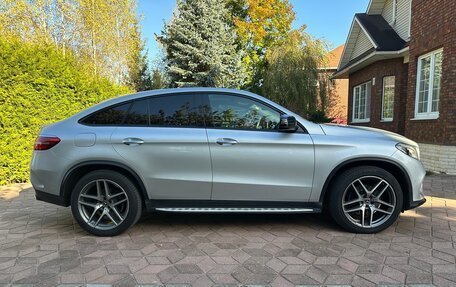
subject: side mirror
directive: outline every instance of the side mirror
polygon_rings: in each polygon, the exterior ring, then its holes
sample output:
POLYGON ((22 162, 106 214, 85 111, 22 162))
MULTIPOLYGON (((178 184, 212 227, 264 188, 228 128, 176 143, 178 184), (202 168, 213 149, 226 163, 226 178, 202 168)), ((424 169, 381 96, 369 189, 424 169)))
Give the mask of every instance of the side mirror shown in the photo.
POLYGON ((298 129, 297 124, 296 118, 293 116, 288 115, 284 114, 286 115, 281 115, 280 120, 279 127, 279 131, 282 132, 294 132, 298 129))

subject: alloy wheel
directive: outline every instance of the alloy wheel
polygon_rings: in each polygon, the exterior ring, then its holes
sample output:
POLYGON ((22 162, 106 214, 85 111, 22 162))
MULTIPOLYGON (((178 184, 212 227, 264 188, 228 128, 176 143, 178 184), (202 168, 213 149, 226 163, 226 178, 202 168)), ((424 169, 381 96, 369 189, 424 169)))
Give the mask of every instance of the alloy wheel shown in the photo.
POLYGON ((376 176, 363 176, 351 182, 346 188, 342 197, 342 208, 345 215, 353 224, 363 228, 374 228, 379 226, 386 222, 392 215, 396 207, 396 196, 393 187, 385 180, 376 176))
POLYGON ((126 219, 129 209, 129 202, 127 194, 121 186, 113 181, 105 179, 98 179, 90 182, 84 186, 79 195, 78 200, 78 209, 81 216, 85 223, 94 228, 101 230, 107 230, 112 229, 120 225, 126 219))

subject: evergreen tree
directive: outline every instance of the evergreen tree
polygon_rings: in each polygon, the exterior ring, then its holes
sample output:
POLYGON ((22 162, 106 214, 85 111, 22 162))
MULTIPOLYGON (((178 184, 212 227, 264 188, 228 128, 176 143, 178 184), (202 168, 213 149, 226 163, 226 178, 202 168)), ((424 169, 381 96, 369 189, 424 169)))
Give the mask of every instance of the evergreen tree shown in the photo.
POLYGON ((166 84, 164 77, 162 73, 159 69, 155 69, 152 74, 152 85, 151 89, 160 89, 165 88, 166 84))
POLYGON ((227 18, 228 12, 224 0, 178 0, 177 8, 170 22, 166 24, 162 33, 158 38, 165 48, 168 74, 171 85, 179 87, 186 86, 231 87, 238 87, 242 85, 245 77, 241 64, 241 55, 236 50, 233 32, 229 27, 227 18))
POLYGON ((136 62, 132 67, 129 73, 130 75, 130 84, 137 92, 142 91, 149 90, 153 89, 152 84, 152 80, 149 68, 146 54, 138 54, 136 62))

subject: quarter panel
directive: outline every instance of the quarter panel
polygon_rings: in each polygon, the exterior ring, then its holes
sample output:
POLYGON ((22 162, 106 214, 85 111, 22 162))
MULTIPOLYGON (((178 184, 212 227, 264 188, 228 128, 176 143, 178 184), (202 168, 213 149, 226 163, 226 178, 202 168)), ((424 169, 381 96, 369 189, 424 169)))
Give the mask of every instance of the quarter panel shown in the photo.
POLYGON ((56 195, 59 195, 62 182, 66 173, 74 166, 81 162, 93 160, 106 160, 117 161, 121 160, 120 156, 116 153, 109 141, 111 134, 115 128, 113 127, 89 127, 66 121, 63 121, 51 126, 46 127, 39 133, 42 135, 58 136, 61 140, 58 144, 49 150, 41 151, 34 151, 31 163, 31 180, 34 187, 42 191, 56 195), (84 140, 84 144, 80 144, 80 137, 86 138, 86 134, 96 134, 96 137, 92 135, 92 140, 89 145, 87 140, 84 140))

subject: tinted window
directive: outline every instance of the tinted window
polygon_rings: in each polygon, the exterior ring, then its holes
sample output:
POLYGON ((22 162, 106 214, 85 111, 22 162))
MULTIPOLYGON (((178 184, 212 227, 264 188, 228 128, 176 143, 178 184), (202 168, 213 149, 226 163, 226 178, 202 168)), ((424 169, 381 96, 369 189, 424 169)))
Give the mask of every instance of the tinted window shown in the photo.
POLYGON ((93 125, 118 125, 122 123, 130 107, 130 103, 120 105, 110 108, 102 110, 93 114, 82 120, 82 123, 93 125))
POLYGON ((212 114, 212 118, 208 126, 220 128, 242 129, 263 130, 274 130, 278 129, 278 124, 280 120, 280 113, 273 109, 256 101, 246 98, 238 96, 219 94, 208 95, 212 114))
POLYGON ((197 127, 205 126, 201 110, 202 106, 195 103, 197 95, 187 94, 181 94, 179 95, 165 96, 150 98, 149 102, 150 120, 151 125, 154 126, 197 127))
POLYGON ((148 100, 146 99, 144 100, 138 100, 133 102, 131 107, 125 120, 124 124, 128 125, 143 126, 147 126, 149 123, 148 104, 147 106, 148 100))

